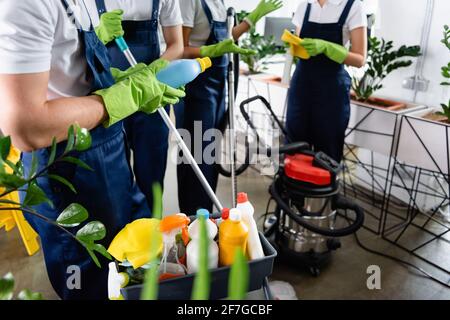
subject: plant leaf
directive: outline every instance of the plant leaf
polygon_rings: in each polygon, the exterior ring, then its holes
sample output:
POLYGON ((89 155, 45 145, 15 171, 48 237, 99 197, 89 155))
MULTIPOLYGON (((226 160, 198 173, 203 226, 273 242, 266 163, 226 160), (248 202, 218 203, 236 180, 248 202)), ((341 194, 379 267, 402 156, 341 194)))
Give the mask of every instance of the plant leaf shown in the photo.
POLYGON ((199 218, 200 233, 199 244, 200 248, 199 261, 199 269, 195 277, 194 281, 192 297, 193 300, 208 300, 210 295, 210 276, 208 268, 208 239, 206 221, 204 217, 199 218))
POLYGON ((33 206, 38 205, 44 203, 48 203, 52 208, 53 204, 42 189, 38 186, 36 182, 30 182, 28 186, 23 204, 25 206, 33 206))
POLYGON ((57 148, 57 142, 56 138, 53 138, 52 143, 49 159, 48 164, 48 166, 52 164, 55 160, 57 148))
POLYGON ((162 218, 162 212, 163 204, 162 206, 163 195, 161 186, 159 183, 155 183, 152 187, 153 191, 153 218, 156 219, 161 220, 162 218))
POLYGON ((228 292, 229 299, 234 300, 241 300, 245 299, 247 294, 249 283, 249 269, 247 261, 243 252, 240 248, 235 253, 235 259, 233 264, 231 268, 229 281, 228 292))
POLYGON ((159 268, 157 263, 153 263, 150 268, 146 271, 145 276, 145 278, 141 295, 141 300, 157 300, 158 298, 158 288, 159 268))
POLYGON ((0 300, 10 300, 13 298, 13 294, 15 283, 13 275, 9 273, 4 276, 4 277, 0 279, 0 300))
POLYGON ((68 206, 58 217, 56 221, 58 224, 64 227, 75 227, 79 225, 83 222, 87 220, 89 216, 87 211, 84 207, 79 204, 75 203, 73 203, 68 206))
POLYGON ((17 175, 4 173, 0 173, 0 186, 3 186, 8 188, 15 189, 19 188, 23 186, 27 183, 27 181, 21 177, 17 175))
POLYGON ((35 176, 35 175, 37 171, 39 162, 37 161, 39 160, 35 153, 36 152, 32 152, 32 159, 31 168, 29 174, 28 179, 30 179, 35 176))
POLYGON ((79 128, 81 127, 77 124, 75 127, 76 133, 74 146, 75 150, 81 152, 87 150, 91 147, 92 143, 92 139, 90 134, 88 130, 84 128, 79 128))
POLYGON ((18 295, 18 300, 37 301, 44 300, 43 297, 44 296, 40 293, 31 292, 29 289, 24 289, 26 290, 22 290, 18 295))
POLYGON ((74 149, 75 143, 75 130, 74 125, 71 125, 68 130, 68 137, 65 151, 63 152, 66 154, 70 152, 74 149))
POLYGON ((92 221, 87 224, 76 233, 76 238, 81 241, 85 243, 91 244, 97 241, 104 239, 106 235, 106 231, 105 227, 101 222, 97 221, 92 221))
POLYGON ((72 183, 71 183, 66 179, 62 177, 57 175, 49 174, 48 177, 53 180, 57 181, 63 184, 69 188, 72 192, 76 194, 77 192, 75 188, 72 183))
POLYGON ((11 139, 8 135, 8 137, 4 137, 0 138, 0 156, 2 160, 6 160, 8 157, 10 152, 11 144, 11 139))
POLYGON ((72 157, 68 156, 63 158, 62 157, 61 161, 68 162, 76 165, 82 168, 90 171, 94 171, 92 168, 83 161, 77 158, 72 157))

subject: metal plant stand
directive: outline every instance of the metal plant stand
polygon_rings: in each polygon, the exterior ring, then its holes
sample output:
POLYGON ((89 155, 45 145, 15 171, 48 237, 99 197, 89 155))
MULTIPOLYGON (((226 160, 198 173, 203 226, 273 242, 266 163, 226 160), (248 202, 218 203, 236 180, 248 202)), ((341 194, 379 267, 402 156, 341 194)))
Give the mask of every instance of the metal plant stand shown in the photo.
POLYGON ((450 250, 450 149, 450 126, 411 116, 406 116, 401 119, 399 140, 395 150, 395 155, 392 180, 388 191, 382 237, 402 249, 450 276, 450 258, 448 254, 450 250), (407 210, 396 210, 397 196, 407 197, 407 210))
POLYGON ((344 169, 342 175, 343 192, 346 197, 353 198, 365 209, 366 217, 364 228, 378 235, 382 234, 384 212, 386 208, 387 196, 392 174, 393 156, 397 139, 399 123, 403 113, 389 111, 371 107, 352 104, 350 124, 346 134, 344 157, 344 169))

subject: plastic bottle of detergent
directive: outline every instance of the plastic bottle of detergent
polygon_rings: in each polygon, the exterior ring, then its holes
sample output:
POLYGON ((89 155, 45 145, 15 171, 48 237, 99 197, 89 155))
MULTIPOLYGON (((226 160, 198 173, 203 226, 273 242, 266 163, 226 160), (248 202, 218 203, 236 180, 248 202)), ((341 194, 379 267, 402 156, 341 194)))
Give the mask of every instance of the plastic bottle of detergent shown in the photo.
POLYGON ((248 235, 248 228, 242 220, 242 215, 239 209, 231 209, 229 214, 229 218, 221 223, 219 230, 219 262, 221 266, 228 266, 233 264, 235 256, 236 250, 239 248, 241 248, 243 252, 246 252, 248 235))
POLYGON ((221 214, 221 218, 217 219, 216 222, 217 226, 220 227, 220 225, 223 221, 228 219, 230 210, 229 208, 223 208, 221 214))
POLYGON ((174 88, 179 88, 191 82, 207 69, 212 66, 212 62, 210 58, 206 57, 205 58, 191 59, 186 59, 176 60, 172 62, 164 69, 159 72, 156 76, 159 81, 170 86, 174 88))
POLYGON ((188 229, 189 234, 192 240, 189 243, 186 249, 187 259, 187 269, 189 274, 195 273, 198 271, 200 251, 200 223, 199 219, 204 218, 206 222, 207 231, 208 239, 208 266, 211 270, 218 267, 219 253, 219 249, 217 244, 214 240, 218 232, 217 225, 209 219, 210 215, 208 211, 203 209, 198 210, 196 215, 197 219, 191 223, 188 229))
POLYGON ((242 219, 247 226, 249 230, 248 244, 247 249, 247 254, 251 261, 252 260, 259 259, 264 257, 264 253, 260 239, 258 231, 256 222, 254 219, 254 214, 255 210, 253 206, 249 201, 247 193, 239 193, 237 199, 238 204, 236 208, 241 211, 242 215, 242 219))

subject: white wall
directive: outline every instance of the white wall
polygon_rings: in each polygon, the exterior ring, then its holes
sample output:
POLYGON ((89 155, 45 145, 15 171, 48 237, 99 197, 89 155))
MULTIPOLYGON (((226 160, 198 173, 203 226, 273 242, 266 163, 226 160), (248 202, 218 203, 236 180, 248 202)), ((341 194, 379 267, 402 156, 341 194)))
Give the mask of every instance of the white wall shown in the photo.
MULTIPOLYGON (((376 31, 377 36, 392 40, 399 46, 403 44, 412 45, 420 45, 422 26, 423 26, 426 4, 427 0, 379 0, 380 10, 380 22, 376 31)), ((417 103, 422 103, 434 107, 439 106, 441 102, 448 101, 449 91, 445 92, 443 88, 439 85, 442 81, 441 71, 441 67, 450 61, 450 55, 447 49, 439 42, 442 38, 443 28, 443 24, 450 24, 450 0, 435 0, 435 7, 433 16, 428 51, 428 55, 425 61, 424 70, 424 75, 426 79, 430 80, 430 86, 428 92, 418 94, 417 99, 417 103)), ((395 98, 399 98, 407 100, 412 100, 414 95, 413 91, 402 88, 402 81, 406 78, 414 75, 415 69, 415 64, 409 68, 399 70, 387 78, 385 82, 385 88, 380 91, 380 94, 395 98)))

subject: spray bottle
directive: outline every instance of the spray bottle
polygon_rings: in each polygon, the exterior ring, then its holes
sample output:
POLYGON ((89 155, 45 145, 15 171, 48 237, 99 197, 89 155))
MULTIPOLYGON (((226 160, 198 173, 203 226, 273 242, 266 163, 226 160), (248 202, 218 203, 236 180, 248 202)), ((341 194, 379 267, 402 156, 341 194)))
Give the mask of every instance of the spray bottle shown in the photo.
POLYGON ((191 59, 186 59, 176 60, 172 62, 164 69, 159 72, 156 76, 159 81, 170 86, 174 88, 179 88, 189 83, 195 79, 199 75, 212 66, 212 62, 210 58, 206 57, 205 58, 191 59))
POLYGON ((187 230, 190 220, 185 214, 177 214, 163 218, 160 225, 160 230, 163 235, 163 251, 160 268, 160 280, 168 279, 184 275, 186 274, 186 268, 180 260, 181 257, 179 247, 177 243, 177 235, 181 232, 184 243, 187 243, 189 238, 187 230))

